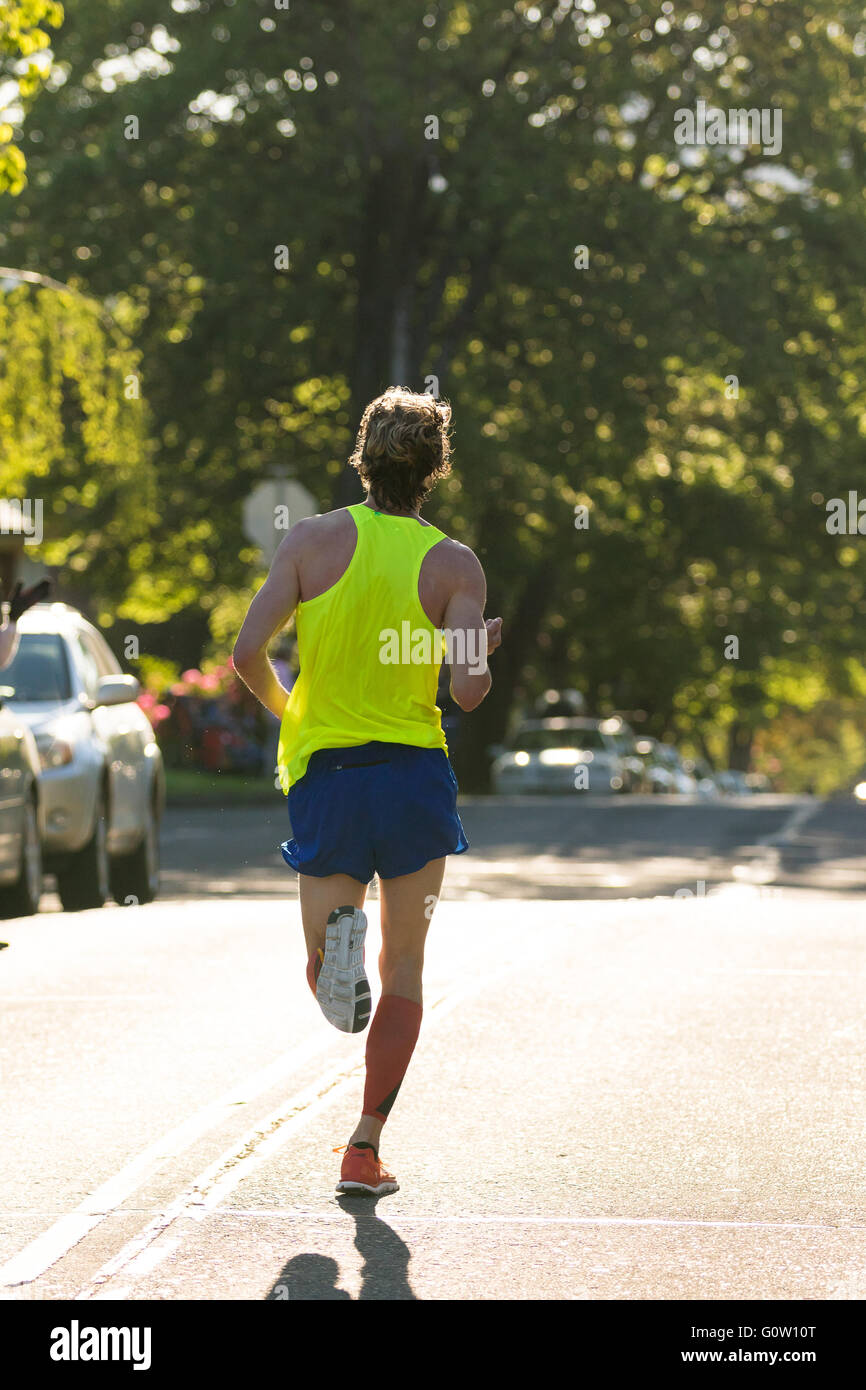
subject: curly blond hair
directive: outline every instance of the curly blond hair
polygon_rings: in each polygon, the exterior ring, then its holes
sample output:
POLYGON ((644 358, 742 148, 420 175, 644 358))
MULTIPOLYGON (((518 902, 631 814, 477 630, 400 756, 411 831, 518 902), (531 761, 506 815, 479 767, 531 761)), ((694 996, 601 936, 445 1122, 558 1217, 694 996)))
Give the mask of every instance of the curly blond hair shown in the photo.
POLYGON ((363 414, 354 450, 349 460, 373 498, 384 510, 416 510, 429 494, 436 482, 450 472, 450 442, 448 428, 451 417, 451 405, 428 394, 420 394, 399 386, 392 386, 368 405, 363 414))

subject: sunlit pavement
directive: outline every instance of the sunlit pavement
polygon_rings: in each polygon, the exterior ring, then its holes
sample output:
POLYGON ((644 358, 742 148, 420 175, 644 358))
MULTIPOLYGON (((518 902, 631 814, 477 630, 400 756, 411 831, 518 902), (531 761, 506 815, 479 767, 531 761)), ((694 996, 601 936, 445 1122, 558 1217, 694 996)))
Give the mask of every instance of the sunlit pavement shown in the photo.
MULTIPOLYGON (((594 830, 596 844, 624 876, 635 861, 676 861, 655 892, 644 869, 609 902, 572 888, 569 898, 494 898, 472 884, 472 856, 457 861, 431 929, 422 1038, 385 1133, 382 1151, 402 1190, 374 1204, 334 1196, 342 1145, 354 1124, 362 1087, 363 1040, 329 1030, 307 989, 297 903, 270 896, 179 897, 146 907, 41 916, 2 924, 0 962, 4 1128, 0 1208, 0 1280, 5 1298, 550 1299, 862 1298, 866 1293, 866 1194, 863 1175, 865 863, 855 852, 860 819, 802 802, 763 810, 752 827, 717 819, 679 835, 662 805, 640 834, 640 806, 624 806, 620 849, 613 824, 594 830), (851 884, 794 890, 767 879, 786 873, 802 839, 817 877, 844 861, 851 884), (693 873, 713 853, 719 880, 693 873)), ((480 861, 518 863, 525 878, 544 878, 541 848, 482 843, 480 861)), ((225 856, 227 879, 247 868, 225 856)))

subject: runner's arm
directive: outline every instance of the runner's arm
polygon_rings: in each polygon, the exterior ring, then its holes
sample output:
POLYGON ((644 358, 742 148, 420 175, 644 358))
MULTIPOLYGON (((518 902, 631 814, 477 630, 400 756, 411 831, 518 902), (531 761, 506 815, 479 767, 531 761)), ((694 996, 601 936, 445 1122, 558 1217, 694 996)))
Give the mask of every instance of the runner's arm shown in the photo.
POLYGON ((491 688, 492 681, 487 664, 487 652, 499 644, 500 619, 485 621, 483 614, 486 598, 486 582, 482 566, 473 552, 462 546, 456 558, 454 588, 446 608, 444 622, 451 659, 451 695, 462 710, 469 712, 478 707, 491 688))
POLYGON ((248 688, 272 714, 281 719, 289 694, 280 682, 267 654, 267 649, 274 636, 286 625, 296 608, 300 594, 297 567, 297 556, 304 537, 304 522, 299 522, 282 541, 275 555, 267 580, 252 600, 233 649, 233 659, 235 670, 248 688))

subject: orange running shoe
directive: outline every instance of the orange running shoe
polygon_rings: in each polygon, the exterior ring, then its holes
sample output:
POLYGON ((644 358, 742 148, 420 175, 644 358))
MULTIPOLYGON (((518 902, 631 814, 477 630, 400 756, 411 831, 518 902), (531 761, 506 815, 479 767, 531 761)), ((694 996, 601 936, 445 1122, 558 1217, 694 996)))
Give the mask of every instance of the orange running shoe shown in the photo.
POLYGON ((352 1193, 362 1195, 381 1196, 399 1191, 399 1185, 393 1175, 385 1170, 381 1162, 373 1150, 369 1148, 360 1149, 350 1144, 343 1158, 341 1170, 341 1177, 336 1188, 337 1193, 352 1193))

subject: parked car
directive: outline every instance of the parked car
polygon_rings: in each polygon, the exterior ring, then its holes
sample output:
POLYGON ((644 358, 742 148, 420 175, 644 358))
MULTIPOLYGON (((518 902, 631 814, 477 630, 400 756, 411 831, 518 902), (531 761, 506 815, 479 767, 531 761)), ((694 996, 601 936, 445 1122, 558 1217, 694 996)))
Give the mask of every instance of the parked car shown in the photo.
POLYGON ((2 674, 3 684, 14 689, 7 707, 32 730, 41 763, 40 792, 43 805, 43 849, 46 869, 55 874, 63 908, 76 910, 101 906, 111 892, 117 903, 150 901, 157 895, 159 874, 158 830, 165 797, 162 757, 148 719, 135 702, 140 688, 136 677, 124 673, 101 635, 77 610, 61 603, 38 604, 19 619, 19 650, 2 674))
POLYGON ((40 762, 35 740, 25 720, 5 705, 12 688, 5 684, 5 671, 4 682, 0 687, 0 918, 25 916, 37 913, 43 885, 41 838, 41 811, 39 781, 40 762))
POLYGON ((495 749, 491 771, 493 790, 500 794, 567 792, 578 790, 604 794, 623 792, 626 775, 614 735, 603 731, 603 721, 586 718, 571 718, 562 716, 527 721, 520 726, 507 748, 495 749))
POLYGON ((640 754, 637 739, 631 727, 619 716, 613 716, 600 722, 600 727, 603 733, 610 735, 622 762, 624 790, 628 792, 652 791, 651 780, 644 760, 640 754))
POLYGON ((749 783, 746 774, 740 771, 726 770, 716 774, 716 781, 723 794, 735 796, 752 796, 753 788, 749 783))
POLYGON ((653 738, 643 738, 637 742, 637 749, 643 757, 651 791, 657 794, 672 794, 695 795, 699 791, 697 779, 686 771, 678 750, 672 745, 653 738))
POLYGON ((689 758, 683 759, 683 768, 697 780, 697 787, 699 794, 708 799, 718 798, 721 794, 715 773, 706 759, 699 757, 693 759, 689 758))

